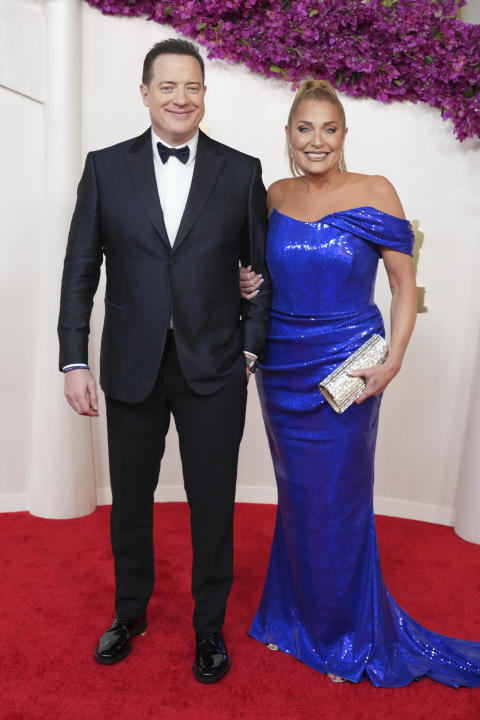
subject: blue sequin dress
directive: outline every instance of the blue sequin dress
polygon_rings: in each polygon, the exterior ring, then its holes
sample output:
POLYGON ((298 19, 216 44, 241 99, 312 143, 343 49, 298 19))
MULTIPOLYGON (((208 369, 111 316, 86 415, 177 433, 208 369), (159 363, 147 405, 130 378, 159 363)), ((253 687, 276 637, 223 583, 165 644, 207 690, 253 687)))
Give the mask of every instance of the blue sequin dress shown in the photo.
POLYGON ((317 222, 301 222, 274 210, 271 216, 267 241, 267 262, 274 288, 267 355, 256 378, 278 485, 278 512, 268 572, 261 602, 249 633, 263 643, 272 643, 322 673, 330 672, 357 683, 367 676, 375 686, 400 687, 423 675, 452 686, 480 687, 480 643, 448 638, 425 629, 406 614, 394 601, 382 579, 373 514, 374 455, 381 398, 371 398, 337 416, 317 389, 317 384, 374 333, 384 334, 382 317, 373 299, 380 246, 411 255, 414 238, 410 223, 367 206, 327 215, 317 222))

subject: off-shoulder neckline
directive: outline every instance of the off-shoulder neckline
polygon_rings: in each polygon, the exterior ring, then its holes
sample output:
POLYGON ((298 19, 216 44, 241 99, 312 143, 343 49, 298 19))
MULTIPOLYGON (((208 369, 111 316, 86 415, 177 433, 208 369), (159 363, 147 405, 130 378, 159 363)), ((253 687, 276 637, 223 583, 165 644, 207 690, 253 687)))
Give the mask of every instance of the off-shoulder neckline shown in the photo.
POLYGON ((328 218, 337 215, 346 214, 362 210, 372 210, 393 220, 396 220, 402 222, 409 222, 404 218, 400 218, 380 210, 372 206, 359 206, 344 210, 334 211, 325 215, 319 219, 310 221, 304 220, 300 220, 291 216, 281 212, 275 208, 272 209, 271 216, 274 212, 279 215, 293 221, 305 224, 314 224, 322 222, 328 218))

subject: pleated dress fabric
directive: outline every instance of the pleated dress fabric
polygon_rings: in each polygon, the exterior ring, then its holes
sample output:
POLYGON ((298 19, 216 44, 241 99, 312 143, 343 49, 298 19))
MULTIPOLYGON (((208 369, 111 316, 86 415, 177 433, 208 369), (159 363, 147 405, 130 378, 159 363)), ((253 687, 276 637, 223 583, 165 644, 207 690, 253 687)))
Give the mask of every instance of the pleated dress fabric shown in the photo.
POLYGON ((260 605, 249 633, 263 643, 272 643, 321 673, 333 673, 356 683, 367 677, 377 686, 399 688, 424 675, 451 686, 480 687, 480 643, 449 638, 423 628, 398 606, 384 584, 379 559, 373 511, 374 458, 381 397, 372 398, 337 415, 318 391, 317 384, 375 333, 385 336, 382 318, 373 298, 381 247, 411 255, 414 238, 410 223, 369 206, 329 214, 316 222, 301 222, 274 210, 271 216, 267 241, 267 262, 274 288, 267 355, 257 374, 258 389, 278 485, 278 510, 269 567, 260 605))

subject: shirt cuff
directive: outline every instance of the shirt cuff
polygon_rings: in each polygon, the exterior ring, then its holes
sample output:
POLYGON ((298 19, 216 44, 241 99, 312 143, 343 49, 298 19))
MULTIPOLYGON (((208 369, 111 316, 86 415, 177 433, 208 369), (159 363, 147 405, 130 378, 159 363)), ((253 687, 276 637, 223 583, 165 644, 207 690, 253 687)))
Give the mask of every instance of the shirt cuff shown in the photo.
POLYGON ((245 355, 252 358, 256 360, 258 359, 258 356, 251 352, 247 350, 245 350, 243 351, 245 355))

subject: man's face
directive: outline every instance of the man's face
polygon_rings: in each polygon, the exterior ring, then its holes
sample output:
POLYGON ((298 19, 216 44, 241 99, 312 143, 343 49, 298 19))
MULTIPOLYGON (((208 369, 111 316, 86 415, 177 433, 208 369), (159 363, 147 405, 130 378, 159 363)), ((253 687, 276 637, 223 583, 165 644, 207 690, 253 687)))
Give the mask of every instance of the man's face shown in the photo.
POLYGON ((170 145, 176 146, 184 144, 190 140, 196 133, 205 111, 204 102, 206 88, 203 82, 201 67, 196 59, 190 55, 164 54, 156 58, 152 67, 152 77, 149 84, 140 86, 141 93, 145 106, 149 108, 150 116, 153 129, 158 136, 170 145))

